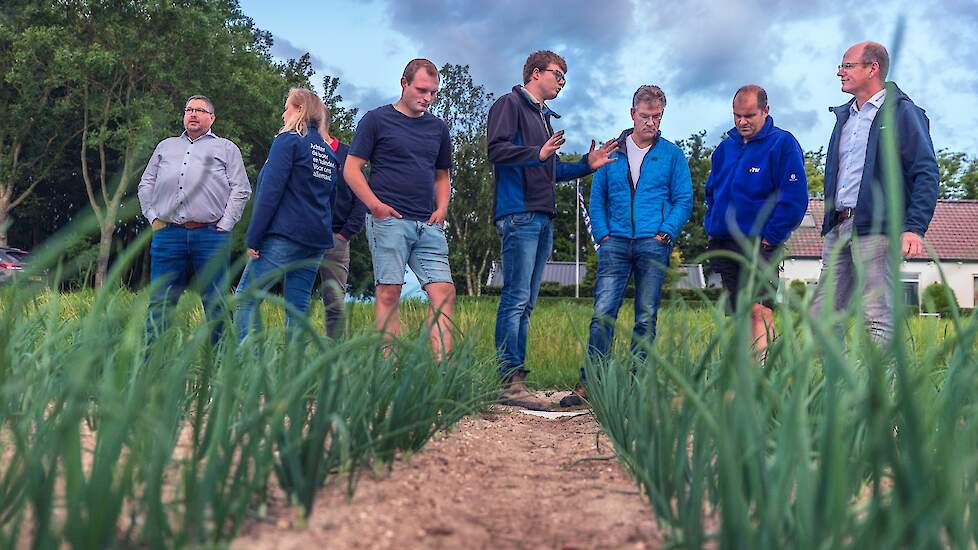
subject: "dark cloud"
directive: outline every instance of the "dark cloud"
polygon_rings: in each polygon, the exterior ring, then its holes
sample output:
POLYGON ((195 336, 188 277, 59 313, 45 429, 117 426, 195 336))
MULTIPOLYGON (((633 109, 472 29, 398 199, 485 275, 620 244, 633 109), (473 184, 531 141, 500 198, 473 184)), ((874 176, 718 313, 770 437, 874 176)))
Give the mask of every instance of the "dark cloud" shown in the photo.
POLYGON ((785 23, 797 23, 824 14, 827 7, 838 2, 785 3, 775 0, 751 0, 739 2, 721 3, 704 0, 693 0, 686 2, 660 3, 646 6, 651 18, 649 28, 655 30, 653 43, 656 47, 652 53, 663 67, 672 67, 667 73, 667 84, 674 93, 725 94, 729 95, 741 85, 750 82, 766 82, 778 64, 783 61, 783 53, 795 38, 783 28, 785 23), (675 25, 678 20, 686 24, 675 25))
MULTIPOLYGON (((288 40, 280 36, 273 35, 273 45, 271 49, 271 55, 284 59, 297 59, 310 51, 297 47, 288 40)), ((321 72, 324 66, 323 61, 316 56, 310 54, 310 61, 313 67, 317 72, 321 72)))
MULTIPOLYGON (((678 105, 729 103, 734 90, 751 81, 767 87, 777 124, 810 141, 821 140, 831 128, 825 108, 849 98, 835 91, 827 97, 825 84, 834 78, 835 68, 846 47, 861 40, 878 40, 891 48, 897 21, 903 16, 914 50, 904 49, 896 78, 909 81, 910 68, 921 63, 934 65, 912 73, 934 74, 944 66, 955 71, 942 79, 917 75, 915 94, 926 100, 939 95, 942 87, 978 94, 978 76, 970 69, 978 55, 978 12, 974 0, 907 0, 854 4, 840 0, 810 0, 802 3, 760 0, 656 2, 649 0, 594 2, 579 0, 533 3, 511 0, 472 2, 457 0, 371 0, 388 14, 392 38, 377 41, 373 47, 405 62, 417 53, 438 63, 469 64, 473 79, 498 96, 520 81, 522 65, 530 51, 552 49, 568 59, 568 85, 551 106, 564 116, 555 125, 568 131, 567 151, 583 151, 591 139, 629 122, 623 111, 634 87, 643 82, 660 84, 678 105), (937 59, 920 50, 920 36, 930 37, 922 43, 932 45, 937 59)), ((399 90, 393 77, 391 88, 358 87, 344 79, 341 91, 348 103, 364 111, 395 99, 399 90)), ((711 128, 707 141, 713 145, 730 126, 729 116, 702 122, 701 128, 711 128)), ((294 58, 305 51, 276 36, 275 55, 294 58)), ((313 59, 318 68, 324 65, 320 59, 313 59)))
POLYGON ((591 136, 585 128, 606 126, 613 117, 597 108, 601 99, 616 92, 621 78, 621 68, 617 58, 633 30, 633 5, 628 2, 597 3, 583 0, 569 0, 548 8, 538 4, 516 0, 501 0, 494 2, 470 2, 447 0, 423 0, 414 2, 389 1, 392 28, 418 44, 418 50, 438 64, 453 63, 469 65, 474 79, 498 96, 522 81, 522 67, 528 54, 541 49, 550 49, 562 55, 568 62, 568 86, 552 106, 564 116, 558 123, 567 130, 568 139, 567 150, 583 150, 591 136))

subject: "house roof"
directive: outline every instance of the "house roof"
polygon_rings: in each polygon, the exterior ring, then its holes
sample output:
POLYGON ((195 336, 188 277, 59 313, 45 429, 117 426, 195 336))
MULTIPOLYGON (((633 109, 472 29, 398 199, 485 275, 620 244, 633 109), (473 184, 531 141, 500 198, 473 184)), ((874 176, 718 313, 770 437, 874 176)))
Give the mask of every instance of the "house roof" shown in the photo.
MULTIPOLYGON (((933 218, 925 235, 925 253, 908 259, 921 261, 930 260, 927 250, 928 245, 934 249, 939 260, 946 261, 957 260, 978 261, 978 200, 938 200, 933 218)), ((807 212, 814 220, 806 216, 806 220, 792 235, 787 244, 789 258, 821 258, 823 241, 820 235, 823 221, 824 200, 819 198, 810 198, 807 212)))
MULTIPOLYGON (((542 276, 542 282, 555 282, 563 286, 575 285, 575 262, 549 261, 545 264, 542 276)), ((488 286, 502 287, 503 283, 503 273, 501 267, 495 260, 492 264, 487 282, 488 286)), ((578 266, 580 283, 583 282, 587 272, 587 268, 586 264, 583 260, 578 266)))

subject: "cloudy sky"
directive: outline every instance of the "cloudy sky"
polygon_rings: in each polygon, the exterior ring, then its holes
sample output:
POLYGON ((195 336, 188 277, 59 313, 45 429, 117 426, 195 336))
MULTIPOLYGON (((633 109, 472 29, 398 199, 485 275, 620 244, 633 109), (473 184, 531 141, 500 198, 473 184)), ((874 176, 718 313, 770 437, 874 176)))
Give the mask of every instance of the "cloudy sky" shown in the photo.
POLYGON ((547 48, 564 55, 569 65, 567 85, 550 107, 565 116, 554 126, 567 129, 565 152, 583 151, 590 139, 609 139, 631 124, 627 114, 631 95, 640 84, 657 84, 666 91, 668 103, 662 129, 665 138, 677 140, 704 129, 713 145, 731 125, 730 99, 739 85, 756 82, 767 89, 776 123, 794 134, 808 151, 825 145, 834 120, 827 107, 844 103, 851 97, 840 91, 836 69, 847 46, 866 39, 886 44, 895 60, 890 76, 929 115, 935 147, 978 153, 978 21, 978 0, 878 1, 861 5, 833 0, 798 2, 754 0, 652 2, 640 0, 534 2, 499 0, 488 2, 442 0, 278 1, 240 0, 244 12, 275 37, 274 55, 292 58, 309 51, 318 70, 317 83, 327 74, 341 77, 340 91, 347 102, 364 110, 397 100, 402 67, 413 57, 427 57, 437 64, 469 64, 474 79, 498 96, 520 82, 522 66, 528 53, 547 48), (904 31, 898 49, 894 43, 901 17, 904 31))

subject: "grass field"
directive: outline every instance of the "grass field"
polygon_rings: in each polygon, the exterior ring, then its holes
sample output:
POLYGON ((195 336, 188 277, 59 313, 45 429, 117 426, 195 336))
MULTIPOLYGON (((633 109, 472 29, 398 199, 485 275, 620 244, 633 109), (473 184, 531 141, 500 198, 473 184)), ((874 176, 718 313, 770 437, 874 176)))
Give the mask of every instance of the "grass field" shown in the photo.
MULTIPOLYGON (((372 304, 350 305, 351 338, 336 344, 322 338, 322 306, 314 302, 307 327, 312 342, 303 349, 282 339, 282 310, 274 298, 263 305, 267 331, 239 346, 233 338, 213 349, 197 296, 184 296, 171 329, 151 344, 144 341, 145 295, 119 291, 33 294, 6 289, 0 307, 0 544, 99 546, 126 545, 175 546, 215 543, 229 539, 246 518, 262 515, 262 503, 273 484, 309 511, 322 484, 347 482, 352 491, 360 468, 388 464, 399 454, 421 448, 432 434, 492 401, 495 389, 492 339, 497 299, 460 299, 457 309, 458 346, 442 367, 433 362, 421 331, 426 303, 402 303, 405 336, 388 361, 371 329, 372 304)), ((978 376, 974 319, 909 318, 903 325, 898 353, 884 354, 863 339, 857 325, 845 341, 823 323, 798 314, 806 305, 795 303, 777 314, 780 336, 761 369, 751 355, 745 319, 724 317, 720 308, 670 305, 659 311, 659 335, 648 365, 634 365, 625 353, 633 314, 627 305, 619 318, 616 359, 590 378, 595 413, 623 460, 647 494, 671 542, 691 548, 715 539, 727 548, 828 547, 970 545, 978 538, 978 517, 971 511, 978 500, 978 426, 974 422, 978 376)), ((532 317, 528 357, 534 386, 567 389, 576 381, 591 310, 590 300, 542 299, 532 317)))

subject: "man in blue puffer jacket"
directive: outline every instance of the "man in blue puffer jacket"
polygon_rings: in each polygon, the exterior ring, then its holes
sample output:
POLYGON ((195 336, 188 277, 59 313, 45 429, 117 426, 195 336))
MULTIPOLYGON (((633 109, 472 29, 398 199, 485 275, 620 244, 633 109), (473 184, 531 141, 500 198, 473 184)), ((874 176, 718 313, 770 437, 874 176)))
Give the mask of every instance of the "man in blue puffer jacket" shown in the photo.
POLYGON ((781 246, 803 219, 808 203, 807 180, 802 149, 792 134, 775 126, 769 111, 767 92, 758 85, 745 85, 738 90, 733 99, 734 126, 716 149, 711 157, 711 170, 705 188, 707 208, 704 224, 710 239, 709 250, 730 252, 751 258, 757 248, 761 263, 748 270, 740 261, 724 256, 713 258, 710 268, 720 274, 723 286, 728 293, 731 307, 737 306, 739 292, 746 288, 751 272, 759 272, 766 287, 756 291, 751 305, 752 331, 755 353, 763 361, 772 327, 772 311, 778 282, 767 275, 779 261, 777 257, 781 246))
MULTIPOLYGON (((643 360, 656 335, 656 323, 661 291, 672 250, 673 240, 691 215, 693 198, 690 173, 685 155, 678 146, 661 137, 659 129, 666 103, 665 93, 657 86, 643 85, 634 93, 630 113, 635 127, 624 131, 618 139, 619 152, 615 154, 622 162, 613 162, 602 167, 593 175, 590 194, 591 220, 594 239, 600 243, 598 265, 594 290, 595 304, 589 330, 588 357, 596 365, 609 353, 613 341, 614 327, 629 278, 635 274, 635 320, 631 344, 631 352, 643 360)), ((578 406, 586 399, 585 372, 582 367, 580 381, 572 393, 561 400, 561 407, 578 406)))

